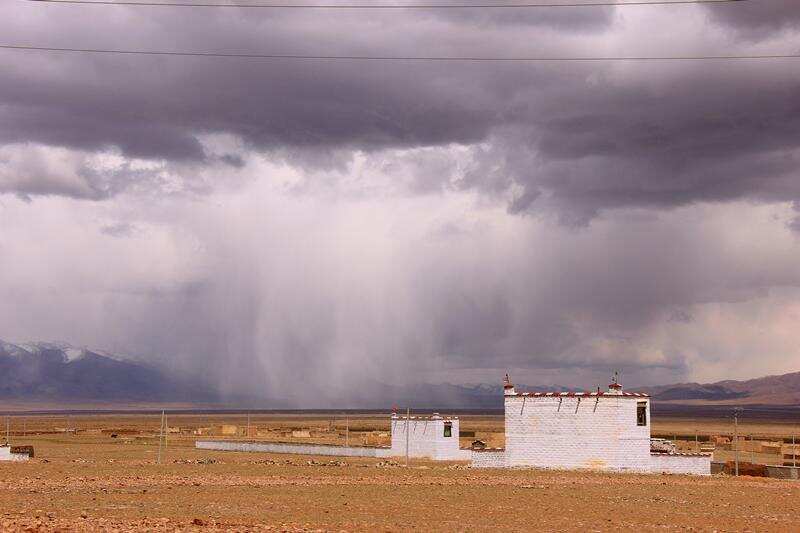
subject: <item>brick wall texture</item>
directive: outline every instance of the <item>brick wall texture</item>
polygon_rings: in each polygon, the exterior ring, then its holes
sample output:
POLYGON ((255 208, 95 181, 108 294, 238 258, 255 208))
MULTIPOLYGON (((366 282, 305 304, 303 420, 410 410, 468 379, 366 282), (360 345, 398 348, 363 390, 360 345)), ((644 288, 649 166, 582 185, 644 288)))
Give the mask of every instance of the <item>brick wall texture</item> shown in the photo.
POLYGON ((532 467, 556 469, 585 469, 627 472, 679 473, 702 475, 710 475, 710 455, 653 454, 650 450, 650 403, 647 397, 608 394, 596 396, 528 396, 512 394, 505 396, 505 450, 472 451, 472 466, 477 467, 532 467), (645 405, 646 423, 639 426, 637 418, 637 405, 645 405))
POLYGON ((650 470, 650 431, 649 401, 647 401, 647 425, 638 427, 636 414, 637 404, 642 398, 624 396, 578 397, 545 397, 505 396, 506 463, 510 466, 529 466, 553 468, 583 468, 646 472, 650 470))

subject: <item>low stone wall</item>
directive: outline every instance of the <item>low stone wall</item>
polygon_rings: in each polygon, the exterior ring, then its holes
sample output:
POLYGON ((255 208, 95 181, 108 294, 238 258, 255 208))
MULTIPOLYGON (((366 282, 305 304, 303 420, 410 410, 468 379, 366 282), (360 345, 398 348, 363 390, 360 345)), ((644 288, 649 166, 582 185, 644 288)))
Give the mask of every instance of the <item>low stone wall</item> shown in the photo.
POLYGON ((505 450, 501 449, 486 449, 482 450, 472 450, 471 457, 472 461, 471 466, 475 468, 502 468, 506 467, 505 450))
POLYGON ((681 474, 698 475, 711 475, 711 456, 706 454, 681 454, 651 453, 651 473, 658 473, 681 474))
POLYGON ((434 460, 441 461, 471 461, 472 457, 472 449, 459 449, 454 451, 450 451, 445 455, 441 455, 434 457, 434 460))
POLYGON ((368 457, 384 458, 392 456, 390 448, 352 447, 329 445, 283 443, 260 442, 262 443, 229 441, 198 441, 194 445, 199 449, 230 451, 310 455, 323 456, 368 457))
POLYGON ((12 453, 10 447, 6 446, 0 446, 0 461, 26 461, 30 458, 28 453, 12 453))
POLYGON ((782 479, 789 479, 796 480, 800 479, 800 467, 784 466, 774 466, 766 465, 766 473, 768 477, 782 479))
MULTIPOLYGON (((711 475, 711 455, 691 454, 670 454, 652 453, 651 458, 651 466, 649 471, 653 473, 664 473, 698 475, 711 475)), ((502 449, 486 449, 482 450, 472 450, 472 461, 471 466, 477 468, 505 468, 509 466, 506 461, 506 451, 502 449)))

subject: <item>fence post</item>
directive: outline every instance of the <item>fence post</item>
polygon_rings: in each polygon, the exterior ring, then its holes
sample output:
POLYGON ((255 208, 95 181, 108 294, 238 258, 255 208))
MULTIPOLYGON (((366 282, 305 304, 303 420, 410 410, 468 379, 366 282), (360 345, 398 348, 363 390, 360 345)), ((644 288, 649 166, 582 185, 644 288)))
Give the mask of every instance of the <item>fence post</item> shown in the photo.
POLYGON ((738 418, 739 414, 738 411, 734 411, 734 450, 735 472, 735 476, 739 476, 738 444, 738 418))
POLYGON ((410 439, 410 408, 407 408, 406 427, 406 467, 409 467, 410 463, 409 445, 410 439))
POLYGON ((161 464, 162 443, 163 433, 164 422, 165 414, 162 409, 160 424, 159 432, 158 447, 157 464, 161 464))

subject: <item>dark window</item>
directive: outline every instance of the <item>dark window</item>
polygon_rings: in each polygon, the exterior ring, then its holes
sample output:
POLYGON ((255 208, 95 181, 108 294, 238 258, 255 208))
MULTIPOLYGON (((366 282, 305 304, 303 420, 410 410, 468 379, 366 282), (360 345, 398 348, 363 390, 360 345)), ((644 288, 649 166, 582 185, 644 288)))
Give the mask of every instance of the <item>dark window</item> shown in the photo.
POLYGON ((452 423, 450 422, 445 422, 444 425, 444 437, 451 437, 452 435, 452 423))
POLYGON ((647 426, 647 402, 637 402, 637 426, 647 426))

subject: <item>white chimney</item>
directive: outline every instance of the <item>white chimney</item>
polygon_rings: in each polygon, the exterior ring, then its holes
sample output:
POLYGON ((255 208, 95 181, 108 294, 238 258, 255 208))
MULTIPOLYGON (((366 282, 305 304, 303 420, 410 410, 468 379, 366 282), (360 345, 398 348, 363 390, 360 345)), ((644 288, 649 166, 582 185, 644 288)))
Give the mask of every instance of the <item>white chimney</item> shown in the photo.
POLYGON ((504 389, 504 395, 507 396, 511 396, 516 394, 514 386, 511 382, 508 374, 506 374, 504 380, 503 379, 504 389))

